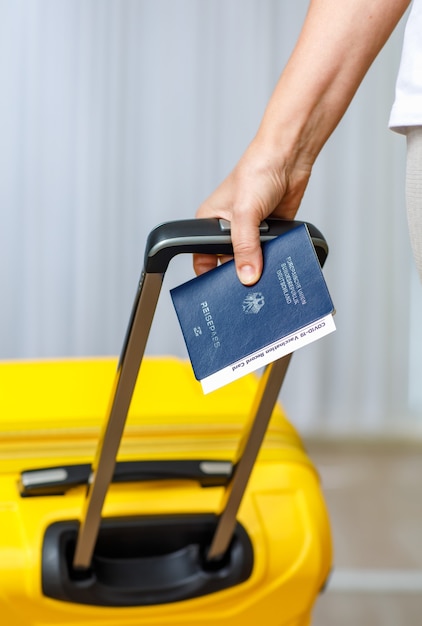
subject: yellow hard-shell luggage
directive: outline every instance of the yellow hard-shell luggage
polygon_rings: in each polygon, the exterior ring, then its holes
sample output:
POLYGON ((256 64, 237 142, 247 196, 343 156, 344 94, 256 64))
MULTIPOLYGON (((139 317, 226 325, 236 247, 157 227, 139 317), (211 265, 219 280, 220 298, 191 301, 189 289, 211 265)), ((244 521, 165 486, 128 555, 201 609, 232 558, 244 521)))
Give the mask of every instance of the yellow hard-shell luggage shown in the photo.
MULTIPOLYGON (((290 359, 286 357, 268 367, 261 377, 249 376, 205 397, 193 377, 189 363, 172 358, 142 358, 163 275, 173 254, 202 250, 225 253, 230 250, 230 236, 217 220, 195 220, 159 226, 148 239, 145 264, 121 358, 26 362, 0 363, 0 605, 3 621, 21 626, 91 625, 112 626, 138 625, 255 626, 261 619, 274 626, 309 626, 312 607, 330 571, 332 554, 329 521, 317 474, 297 434, 275 401, 290 359)), ((270 221, 262 238, 270 238, 291 227, 289 223, 270 221)), ((326 257, 326 245, 318 230, 309 227, 320 261, 326 257)))

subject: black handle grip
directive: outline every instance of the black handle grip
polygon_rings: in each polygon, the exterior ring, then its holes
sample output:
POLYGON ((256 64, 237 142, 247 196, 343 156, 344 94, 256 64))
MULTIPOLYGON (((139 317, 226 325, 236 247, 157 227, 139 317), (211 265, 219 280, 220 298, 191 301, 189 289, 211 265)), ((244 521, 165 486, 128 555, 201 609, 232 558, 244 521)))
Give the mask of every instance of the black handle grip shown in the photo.
MULTIPOLYGON (((172 258, 178 254, 187 253, 232 254, 233 250, 231 240, 229 223, 224 220, 211 218, 209 219, 195 219, 166 222, 156 227, 149 235, 146 246, 144 268, 147 273, 165 273, 172 258)), ((261 224, 261 242, 270 240, 289 231, 303 223, 299 221, 290 221, 274 219, 269 219, 261 224)), ((328 251, 328 246, 323 235, 315 226, 306 222, 312 240, 321 266, 324 264, 328 251)))
MULTIPOLYGON (((210 460, 194 460, 123 461, 117 462, 115 467, 112 482, 131 482, 169 480, 193 480, 199 482, 202 487, 221 486, 226 486, 232 475, 233 465, 229 462, 210 460)), ((20 480, 20 493, 22 497, 32 496, 61 495, 69 489, 79 485, 88 484, 92 469, 90 464, 70 465, 44 468, 23 471, 20 480)))

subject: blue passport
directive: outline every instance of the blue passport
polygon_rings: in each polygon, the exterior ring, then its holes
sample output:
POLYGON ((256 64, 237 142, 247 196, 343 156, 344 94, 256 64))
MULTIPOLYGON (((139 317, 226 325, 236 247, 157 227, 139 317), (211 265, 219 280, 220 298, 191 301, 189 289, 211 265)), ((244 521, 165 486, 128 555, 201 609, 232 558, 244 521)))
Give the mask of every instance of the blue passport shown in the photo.
POLYGON ((301 224, 285 234, 263 244, 264 269, 260 280, 251 287, 244 286, 237 277, 233 260, 226 263, 171 290, 171 296, 183 334, 195 376, 201 383, 205 393, 212 391, 293 351, 335 330, 333 319, 334 307, 311 239, 306 224, 301 224))

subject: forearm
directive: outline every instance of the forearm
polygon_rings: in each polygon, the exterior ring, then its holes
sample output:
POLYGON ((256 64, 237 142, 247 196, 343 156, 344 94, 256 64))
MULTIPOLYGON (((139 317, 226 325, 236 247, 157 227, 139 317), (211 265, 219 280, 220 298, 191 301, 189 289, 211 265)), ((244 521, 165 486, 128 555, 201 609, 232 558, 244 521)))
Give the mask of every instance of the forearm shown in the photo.
POLYGON ((299 157, 311 165, 326 141, 342 117, 370 65, 381 49, 409 4, 411 0, 312 0, 299 39, 270 100, 257 135, 256 140, 267 144, 282 155, 294 150, 299 157))
MULTIPOLYGON (((315 159, 346 110, 366 72, 390 35, 411 0, 311 0, 307 16, 297 43, 270 99, 257 134, 231 173, 200 208, 197 213, 198 217, 224 217, 230 221, 235 261, 240 280, 247 285, 255 284, 263 269, 258 226, 268 215, 284 219, 294 219, 308 182, 315 159)), ((217 260, 206 255, 198 255, 195 260, 196 272, 201 273, 216 265, 217 260)))

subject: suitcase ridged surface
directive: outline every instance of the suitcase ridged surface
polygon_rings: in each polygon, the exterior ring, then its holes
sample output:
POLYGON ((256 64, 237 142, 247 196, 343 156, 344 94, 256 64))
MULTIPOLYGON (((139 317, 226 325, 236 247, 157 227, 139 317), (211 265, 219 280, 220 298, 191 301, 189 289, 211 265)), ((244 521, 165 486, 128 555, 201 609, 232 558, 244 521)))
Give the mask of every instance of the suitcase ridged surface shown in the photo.
MULTIPOLYGON (((46 528, 54 522, 79 519, 86 487, 77 485, 62 496, 20 497, 19 480, 21 471, 65 464, 91 463, 107 409, 116 366, 116 359, 76 360, 4 363, 0 365, 0 552, 0 605, 5 622, 23 626, 75 624, 166 626, 172 624, 253 626, 263 620, 270 626, 307 626, 312 605, 331 568, 331 542, 328 518, 317 474, 296 432, 279 407, 275 410, 239 512, 238 520, 246 530, 253 545, 254 563, 250 577, 244 583, 201 597, 162 605, 118 608, 89 606, 46 598, 41 587, 41 548, 46 528)), ((207 459, 233 461, 256 385, 256 377, 250 376, 207 396, 203 396, 200 386, 193 378, 189 364, 172 358, 146 358, 143 363, 117 460, 136 460, 207 459)), ((105 518, 144 516, 220 513, 223 487, 204 488, 192 480, 164 480, 159 482, 113 483, 107 496, 103 514, 105 518)))

